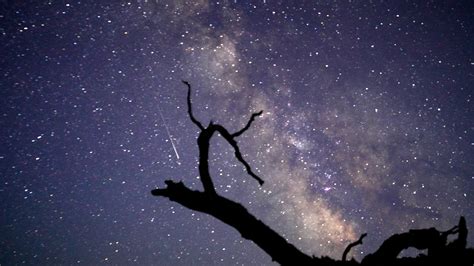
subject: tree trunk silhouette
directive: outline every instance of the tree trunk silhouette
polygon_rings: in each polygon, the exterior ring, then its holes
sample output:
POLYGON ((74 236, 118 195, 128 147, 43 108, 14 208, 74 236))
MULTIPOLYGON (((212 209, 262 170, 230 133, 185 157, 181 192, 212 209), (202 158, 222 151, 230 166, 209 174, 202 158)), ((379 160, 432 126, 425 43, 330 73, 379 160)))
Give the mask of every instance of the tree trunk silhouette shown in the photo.
POLYGON ((236 229, 244 238, 252 241, 265 252, 275 261, 282 265, 361 265, 433 265, 433 263, 458 263, 455 265, 474 265, 474 249, 466 249, 467 230, 465 218, 461 217, 459 225, 445 232, 441 232, 433 228, 417 230, 411 230, 406 233, 394 235, 386 240, 376 252, 365 257, 360 264, 354 260, 346 261, 347 255, 354 246, 362 244, 362 240, 367 234, 362 234, 358 241, 349 244, 343 253, 341 262, 327 257, 320 258, 308 255, 302 252, 265 224, 247 211, 245 207, 238 203, 219 195, 214 186, 209 170, 209 149, 210 141, 216 132, 226 140, 234 150, 236 159, 242 163, 249 175, 261 185, 265 182, 255 173, 243 157, 235 139, 247 131, 256 117, 262 115, 263 111, 252 114, 245 127, 235 133, 231 133, 221 125, 210 122, 206 128, 195 118, 192 111, 191 92, 191 85, 186 81, 181 81, 188 87, 187 97, 188 114, 191 120, 200 130, 197 142, 199 149, 199 167, 200 180, 203 186, 203 191, 191 190, 182 183, 169 180, 165 181, 166 187, 152 190, 151 195, 165 197, 192 210, 208 214, 229 225, 236 229), (410 247, 422 249, 429 248, 428 256, 413 258, 407 258, 397 259, 398 254, 404 249, 410 247), (458 240, 446 245, 447 235, 458 233, 458 240))

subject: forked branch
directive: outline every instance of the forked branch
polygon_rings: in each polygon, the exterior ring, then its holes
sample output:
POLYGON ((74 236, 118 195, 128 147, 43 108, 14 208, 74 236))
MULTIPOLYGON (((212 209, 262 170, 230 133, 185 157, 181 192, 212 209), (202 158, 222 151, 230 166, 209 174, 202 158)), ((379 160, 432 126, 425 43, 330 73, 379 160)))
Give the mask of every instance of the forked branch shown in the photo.
POLYGON ((362 240, 367 236, 367 233, 363 233, 358 240, 349 244, 344 251, 342 257, 342 261, 346 261, 347 257, 347 255, 353 247, 363 244, 362 240))
POLYGON ((239 136, 249 129, 252 123, 255 119, 255 117, 260 116, 263 112, 254 113, 244 128, 234 134, 230 134, 226 128, 218 124, 215 124, 211 121, 209 125, 205 128, 193 115, 192 111, 191 92, 191 85, 186 81, 182 81, 188 88, 187 99, 188 111, 191 121, 201 129, 201 131, 198 137, 199 155, 199 165, 200 179, 203 185, 205 192, 212 194, 217 194, 209 171, 209 150, 210 140, 216 131, 234 148, 235 156, 239 162, 243 164, 248 174, 259 182, 260 185, 263 185, 264 181, 252 171, 251 167, 244 159, 234 138, 239 136))
MULTIPOLYGON (((235 134, 229 134, 229 133, 223 126, 219 125, 213 125, 215 126, 217 131, 221 134, 234 149, 235 153, 235 157, 243 164, 246 169, 247 173, 252 177, 258 181, 260 185, 263 185, 264 181, 258 176, 253 172, 250 166, 245 160, 242 156, 242 155, 236 141, 234 140, 235 134)), ((247 129, 250 125, 250 124, 253 119, 250 120, 246 127, 247 129)), ((240 134, 239 135, 243 133, 246 129, 244 128, 240 134)), ((252 115, 252 118, 257 115, 258 115, 258 112, 257 114, 252 115)), ((259 114, 260 114, 263 112, 261 111, 259 114)))
POLYGON ((276 262, 282 265, 325 266, 349 266, 360 265, 367 266, 390 265, 461 265, 472 266, 474 262, 474 248, 466 249, 467 233, 466 220, 462 216, 458 225, 445 232, 439 231, 435 228, 411 230, 401 234, 396 234, 385 240, 377 251, 364 257, 361 264, 354 260, 347 261, 347 255, 354 246, 362 244, 362 240, 368 234, 363 234, 356 242, 350 243, 344 251, 341 262, 327 257, 320 258, 306 255, 280 235, 250 213, 240 204, 217 194, 211 179, 208 162, 210 139, 216 131, 234 148, 236 158, 244 165, 249 175, 256 179, 262 185, 263 181, 254 173, 249 165, 243 158, 235 139, 249 129, 253 120, 263 112, 254 113, 244 128, 231 135, 222 125, 210 123, 206 128, 192 115, 191 92, 191 87, 188 82, 182 81, 188 88, 187 102, 188 106, 188 113, 193 123, 199 127, 201 131, 198 138, 199 154, 199 170, 204 192, 189 189, 181 182, 165 181, 166 187, 152 190, 153 195, 167 198, 172 201, 176 202, 189 209, 208 214, 236 229, 244 238, 252 241, 272 258, 276 262), (409 247, 420 249, 428 249, 428 255, 422 255, 415 258, 397 258, 400 252, 409 247), (458 233, 458 239, 446 245, 448 235, 458 233))

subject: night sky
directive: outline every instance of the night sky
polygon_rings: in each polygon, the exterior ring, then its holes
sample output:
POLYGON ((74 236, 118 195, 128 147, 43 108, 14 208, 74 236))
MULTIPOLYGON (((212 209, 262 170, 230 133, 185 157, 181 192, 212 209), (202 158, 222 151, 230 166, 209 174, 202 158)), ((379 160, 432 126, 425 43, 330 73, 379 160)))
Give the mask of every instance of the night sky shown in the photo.
MULTIPOLYGON (((164 186, 164 179, 181 180, 190 188, 202 190, 197 168, 199 131, 186 114, 186 89, 181 79, 191 82, 194 115, 206 126, 211 119, 233 132, 244 126, 252 112, 265 111, 238 140, 243 155, 265 183, 262 187, 244 171, 230 146, 218 136, 212 139, 210 165, 218 193, 240 203, 304 252, 319 256, 326 255, 339 259, 345 246, 367 231, 365 242, 351 253, 358 259, 374 251, 388 236, 415 228, 450 229, 463 214, 474 231, 474 129, 473 116, 474 52, 473 45, 474 9, 471 1, 338 1, 322 3, 315 1, 157 1, 7 1, 0 4, 0 264, 44 264, 231 265, 273 265, 270 258, 253 243, 242 238, 236 230, 209 216, 194 212, 164 198, 151 196, 150 190, 164 186)), ((468 247, 474 244, 474 236, 469 234, 468 247)))

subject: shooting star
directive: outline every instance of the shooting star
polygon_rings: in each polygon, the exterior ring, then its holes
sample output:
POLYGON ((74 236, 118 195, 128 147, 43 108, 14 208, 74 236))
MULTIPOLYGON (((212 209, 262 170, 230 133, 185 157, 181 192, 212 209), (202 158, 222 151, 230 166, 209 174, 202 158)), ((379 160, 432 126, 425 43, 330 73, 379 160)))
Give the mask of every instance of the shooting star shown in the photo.
POLYGON ((169 127, 168 126, 166 122, 160 107, 158 107, 159 114, 166 130, 167 134, 173 149, 177 159, 177 164, 181 166, 180 157, 177 150, 176 145, 172 136, 170 133, 169 127))

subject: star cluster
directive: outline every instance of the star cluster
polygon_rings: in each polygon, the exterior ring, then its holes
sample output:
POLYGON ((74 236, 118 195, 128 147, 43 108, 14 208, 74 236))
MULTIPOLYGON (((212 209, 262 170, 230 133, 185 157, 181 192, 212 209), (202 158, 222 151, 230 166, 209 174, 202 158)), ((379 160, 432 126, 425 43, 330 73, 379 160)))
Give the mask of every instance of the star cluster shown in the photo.
POLYGON ((442 2, 438 1, 369 2, 337 1, 319 3, 315 1, 145 1, 54 1, 32 2, 4 1, 0 5, 0 129, 0 187, 2 219, 0 225, 0 264, 43 264, 231 265, 272 265, 271 259, 253 243, 245 240, 233 229, 212 218, 150 194, 152 188, 163 186, 166 179, 178 180, 195 189, 202 189, 197 170, 197 128, 190 122, 186 109, 186 90, 181 79, 191 82, 195 117, 206 126, 211 119, 233 132, 242 128, 253 112, 265 111, 237 141, 245 158, 266 183, 261 187, 248 176, 225 140, 212 138, 210 168, 218 193, 243 204, 255 215, 306 253, 340 258, 345 246, 367 231, 369 237, 351 253, 357 260, 375 250, 388 236, 414 228, 436 227, 443 231, 451 228, 463 214, 470 225, 473 220, 474 148, 472 92, 474 59, 472 5, 467 1, 442 2))

